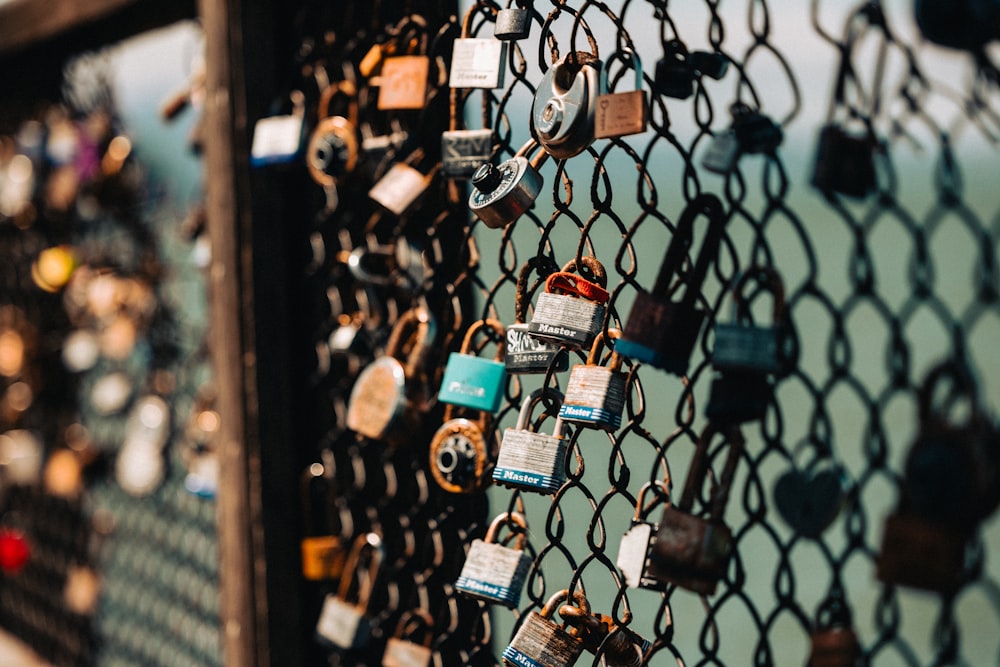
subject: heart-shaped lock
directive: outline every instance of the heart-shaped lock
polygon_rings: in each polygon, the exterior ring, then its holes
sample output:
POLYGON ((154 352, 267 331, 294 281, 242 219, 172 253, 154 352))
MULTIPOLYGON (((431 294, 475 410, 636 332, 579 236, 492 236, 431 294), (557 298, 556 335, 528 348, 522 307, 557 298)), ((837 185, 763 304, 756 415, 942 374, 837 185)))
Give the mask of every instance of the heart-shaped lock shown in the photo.
POLYGON ((844 468, 829 457, 820 455, 804 468, 792 468, 781 475, 776 481, 773 492, 776 509, 784 521, 797 533, 816 540, 836 519, 844 505, 851 487, 850 480, 844 468))

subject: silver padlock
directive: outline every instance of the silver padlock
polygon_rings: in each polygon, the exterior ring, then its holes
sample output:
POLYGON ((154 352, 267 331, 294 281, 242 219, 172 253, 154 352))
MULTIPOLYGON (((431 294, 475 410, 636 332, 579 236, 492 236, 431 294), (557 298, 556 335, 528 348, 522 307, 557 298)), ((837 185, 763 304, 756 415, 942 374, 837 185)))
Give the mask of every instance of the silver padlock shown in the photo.
MULTIPOLYGON (((577 364, 572 368, 566 391, 565 398, 559 412, 560 419, 588 427, 611 431, 616 430, 620 425, 625 402, 627 380, 628 374, 620 371, 621 357, 613 351, 608 367, 600 365, 599 352, 605 342, 603 333, 595 338, 586 364, 577 364)), ((620 330, 610 329, 607 333, 613 338, 620 336, 620 330)))
POLYGON ((506 353, 504 359, 508 373, 523 374, 535 374, 565 371, 568 367, 568 356, 558 345, 531 336, 526 318, 530 296, 537 288, 540 282, 559 269, 552 259, 543 255, 536 255, 528 260, 519 273, 515 290, 515 322, 506 328, 506 353), (531 272, 538 270, 539 278, 529 289, 528 280, 531 272))
POLYGON ((560 419, 556 419, 552 435, 534 432, 531 423, 531 415, 534 405, 547 399, 558 405, 562 403, 563 395, 553 388, 537 389, 523 400, 515 427, 505 429, 497 460, 492 476, 494 483, 501 485, 544 494, 554 494, 565 481, 567 442, 560 419))
POLYGON ((326 595, 316 627, 317 637, 337 649, 344 650, 363 648, 369 641, 371 629, 371 620, 368 616, 368 605, 377 580, 379 570, 383 557, 383 547, 381 538, 376 533, 369 533, 356 537, 342 573, 337 594, 326 595), (357 598, 355 602, 349 602, 348 597, 364 551, 370 551, 368 565, 365 569, 366 577, 358 583, 357 598))
POLYGON ((556 158, 563 159, 572 157, 581 153, 594 141, 594 122, 597 98, 603 93, 601 78, 602 63, 596 55, 585 52, 571 52, 553 64, 544 75, 539 83, 533 100, 531 120, 539 142, 547 152, 556 158))
MULTIPOLYGON (((552 619, 559 605, 570 600, 570 592, 564 589, 552 595, 539 612, 532 611, 524 620, 511 641, 502 654, 503 664, 508 667, 533 667, 537 665, 570 667, 576 663, 585 648, 578 628, 564 623, 559 625, 552 619)), ((590 615, 590 606, 583 593, 578 591, 573 594, 571 602, 581 609, 583 614, 590 615)))
POLYGON ((532 562, 531 557, 523 550, 528 527, 522 514, 514 512, 507 512, 497 516, 491 524, 484 539, 475 539, 470 546, 465 563, 455 584, 456 591, 464 595, 513 608, 518 606, 523 586, 532 562), (511 548, 496 542, 500 526, 511 524, 517 528, 506 540, 515 539, 515 547, 511 548))
POLYGON ((594 256, 583 256, 581 260, 582 268, 577 266, 575 259, 566 264, 561 271, 551 274, 546 280, 546 291, 538 297, 535 309, 528 330, 532 337, 573 349, 589 348, 598 332, 602 330, 605 316, 605 304, 608 300, 605 268, 594 256), (588 280, 578 275, 584 268, 593 276, 593 280, 588 280))
POLYGON ((508 0, 508 5, 497 13, 494 35, 497 39, 508 41, 526 39, 530 34, 532 6, 531 0, 508 0))
POLYGON ((474 4, 466 13, 463 19, 460 37, 454 41, 449 79, 449 85, 452 89, 473 88, 491 89, 502 87, 506 63, 506 43, 495 38, 475 38, 471 36, 471 23, 480 6, 474 4))
POLYGON ((514 221, 533 206, 543 183, 539 170, 549 155, 545 150, 540 150, 535 140, 530 140, 519 149, 513 157, 495 166, 490 162, 481 165, 471 177, 473 188, 469 198, 469 207, 478 218, 490 228, 501 228, 514 221), (539 149, 530 162, 527 157, 534 149, 539 149))
POLYGON ((722 175, 727 175, 734 169, 739 157, 739 143, 733 130, 727 130, 714 135, 710 140, 707 149, 702 159, 702 167, 711 172, 722 175))
POLYGON ((431 663, 433 652, 431 646, 434 636, 434 620, 428 611, 421 608, 416 608, 402 614, 396 628, 394 635, 388 639, 382 661, 382 667, 428 667, 431 663), (414 642, 414 637, 422 628, 424 637, 421 643, 414 642))
POLYGON ((623 575, 627 588, 642 588, 661 591, 665 590, 667 584, 645 574, 649 566, 649 555, 656 539, 657 525, 644 519, 656 504, 644 505, 645 493, 655 484, 664 498, 669 498, 668 483, 661 481, 647 483, 640 489, 637 499, 635 512, 630 526, 621 539, 616 564, 623 575))
POLYGON ((371 199, 395 215, 400 216, 407 214, 424 194, 441 166, 439 162, 435 164, 425 173, 420 171, 416 166, 424 160, 425 155, 422 149, 417 149, 402 162, 395 163, 370 189, 368 194, 371 199))

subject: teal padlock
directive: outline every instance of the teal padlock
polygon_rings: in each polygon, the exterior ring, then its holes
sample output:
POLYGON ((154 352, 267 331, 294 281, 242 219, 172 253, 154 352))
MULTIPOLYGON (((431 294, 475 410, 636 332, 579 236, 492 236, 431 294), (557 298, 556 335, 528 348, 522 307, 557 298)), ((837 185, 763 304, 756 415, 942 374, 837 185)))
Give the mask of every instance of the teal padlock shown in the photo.
POLYGON ((459 353, 450 353, 438 397, 439 402, 451 404, 495 414, 499 407, 503 396, 507 375, 504 359, 506 342, 504 326, 497 320, 489 318, 478 321, 470 326, 466 334, 459 353), (472 344, 475 334, 484 327, 490 327, 498 334, 497 351, 493 360, 475 356, 472 344))

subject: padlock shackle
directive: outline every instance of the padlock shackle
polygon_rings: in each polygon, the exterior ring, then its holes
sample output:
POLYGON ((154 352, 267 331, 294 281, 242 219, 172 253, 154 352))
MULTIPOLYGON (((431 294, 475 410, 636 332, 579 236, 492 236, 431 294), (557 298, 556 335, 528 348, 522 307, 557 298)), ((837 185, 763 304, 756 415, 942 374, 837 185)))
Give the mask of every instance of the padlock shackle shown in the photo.
POLYGON ((983 420, 977 383, 970 370, 961 362, 949 359, 932 368, 925 377, 924 381, 918 391, 918 415, 921 425, 947 423, 947 411, 958 401, 964 399, 968 401, 970 410, 967 424, 975 424, 983 420), (935 396, 940 384, 948 381, 952 382, 942 403, 935 405, 935 396))
MULTIPOLYGON (((543 618, 550 620, 557 609, 557 605, 565 602, 571 605, 574 603, 579 608, 588 616, 591 612, 589 602, 582 590, 575 591, 571 597, 568 589, 562 589, 550 597, 545 603, 538 614, 543 618)), ((573 627, 573 631, 569 633, 574 636, 579 630, 573 627)), ((564 621, 563 628, 567 625, 564 621)))
POLYGON ((670 496, 669 480, 656 480, 645 483, 640 489, 637 495, 634 518, 635 521, 641 521, 643 517, 648 515, 655 505, 652 501, 649 505, 645 505, 645 496, 647 491, 654 487, 660 487, 667 499, 665 505, 670 506, 669 496, 670 496))
POLYGON ((434 637, 434 628, 435 624, 434 619, 428 611, 420 607, 417 607, 402 613, 392 636, 398 639, 410 640, 416 632, 422 628, 424 631, 424 637, 421 645, 429 649, 434 637))
POLYGON ((342 95, 347 98, 349 103, 347 119, 353 127, 357 127, 358 123, 359 112, 357 96, 357 87, 354 82, 346 80, 341 80, 330 84, 324 89, 318 102, 317 111, 317 118, 321 120, 329 117, 329 109, 332 99, 338 95, 342 95))
POLYGON ((422 365, 424 354, 436 335, 436 326, 433 318, 427 309, 419 307, 414 307, 402 314, 392 330, 385 348, 386 355, 400 361, 404 345, 412 340, 412 346, 404 367, 404 374, 408 380, 417 377, 418 371, 422 365))
POLYGON ((772 314, 772 326, 778 326, 782 321, 785 311, 785 292, 783 282, 779 273, 772 267, 764 265, 754 265, 738 277, 732 291, 732 317, 734 322, 741 323, 749 323, 751 318, 749 306, 745 293, 748 283, 753 282, 764 287, 772 296, 773 301, 772 314))
MULTIPOLYGON (((560 391, 552 387, 544 387, 535 390, 523 400, 520 408, 515 426, 515 430, 522 430, 531 432, 531 419, 533 410, 535 406, 546 398, 549 398, 559 405, 563 403, 564 396, 560 391)), ((562 437, 562 419, 557 417, 554 432, 555 437, 562 437)), ((550 412, 545 414, 553 414, 550 412)))
POLYGON ((522 324, 526 322, 529 297, 528 293, 537 289, 538 284, 543 281, 550 275, 560 269, 553 259, 544 255, 535 255, 527 260, 519 273, 515 289, 515 323, 522 324), (528 280, 532 271, 537 271, 539 278, 529 291, 528 280))
POLYGON ((526 520, 523 514, 516 512, 504 512, 495 517, 488 529, 484 538, 484 542, 497 544, 496 539, 501 526, 511 523, 515 524, 522 529, 517 534, 514 549, 518 551, 523 551, 528 531, 526 520))
POLYGON ((337 597, 346 602, 357 571, 362 552, 367 549, 371 551, 366 580, 358 582, 357 606, 366 610, 376 583, 383 556, 382 538, 376 533, 370 532, 358 536, 353 543, 342 570, 340 582, 338 588, 337 597))
MULTIPOLYGON (((709 503, 709 516, 712 521, 721 521, 724 512, 736 467, 744 448, 745 440, 738 425, 725 426, 725 437, 729 448, 723 470, 712 492, 709 503)), ((677 508, 687 513, 691 513, 698 490, 702 484, 707 473, 709 464, 708 450, 712 439, 721 430, 710 421, 699 438, 686 480, 681 499, 677 508)))
MULTIPOLYGON (((608 368, 613 372, 619 372, 621 367, 622 360, 616 351, 615 353, 613 344, 605 345, 605 333, 602 331, 596 335, 587 358, 586 365, 593 366, 600 366, 600 351, 603 347, 607 347, 612 353, 608 368)), ((608 337, 612 339, 617 339, 621 337, 622 333, 618 328, 612 328, 607 330, 608 337)))
MULTIPOLYGON (((592 273, 596 283, 602 288, 606 288, 607 284, 607 275, 606 270, 602 263, 595 257, 591 255, 585 255, 580 257, 580 264, 592 273)), ((560 268, 560 272, 582 274, 576 258, 573 258, 560 268)))
POLYGON ((537 150, 533 158, 529 159, 529 166, 537 172, 549 157, 549 154, 538 141, 533 138, 530 139, 518 149, 512 158, 524 157, 526 160, 533 150, 537 150))
POLYGON ((643 69, 641 61, 637 53, 632 49, 628 47, 623 47, 620 52, 613 55, 604 62, 600 72, 600 90, 606 92, 610 91, 608 71, 612 62, 617 59, 622 60, 623 64, 631 64, 635 74, 635 84, 634 89, 640 92, 643 88, 643 69))
POLYGON ((693 231, 695 219, 704 214, 709 220, 709 227, 705 235, 700 251, 694 264, 683 280, 685 291, 680 304, 685 309, 693 306, 711 264, 716 258, 726 223, 722 202, 714 194, 702 193, 691 200, 683 210, 659 271, 651 293, 658 296, 667 296, 670 292, 673 278, 678 275, 694 238, 693 231))
POLYGON ((506 331, 504 325, 498 320, 491 318, 485 318, 473 323, 467 330, 460 348, 460 354, 471 354, 474 336, 485 327, 492 328, 498 337, 497 350, 494 357, 494 361, 500 362, 504 361, 506 348, 506 331))

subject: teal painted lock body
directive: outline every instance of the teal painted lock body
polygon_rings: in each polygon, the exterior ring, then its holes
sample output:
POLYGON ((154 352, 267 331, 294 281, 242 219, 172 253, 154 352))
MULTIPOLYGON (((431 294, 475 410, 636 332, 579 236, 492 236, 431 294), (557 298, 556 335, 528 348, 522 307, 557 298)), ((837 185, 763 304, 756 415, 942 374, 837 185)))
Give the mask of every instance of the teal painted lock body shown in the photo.
POLYGON ((507 374, 504 361, 506 341, 504 327, 498 320, 484 319, 474 324, 468 329, 460 351, 449 356, 438 397, 438 401, 472 409, 492 413, 497 411, 503 398, 507 374), (492 360, 472 355, 474 335, 484 327, 490 327, 497 333, 498 339, 496 357, 492 360))
POLYGON ((516 426, 505 430, 492 476, 493 483, 501 485, 544 494, 554 494, 566 480, 565 466, 566 462, 567 440, 563 432, 561 420, 557 419, 552 434, 539 433, 531 430, 531 412, 533 407, 545 398, 550 398, 560 406, 564 396, 554 388, 537 389, 523 401, 516 426))
MULTIPOLYGON (((594 342, 586 364, 577 364, 572 368, 564 400, 559 412, 560 419, 593 428, 614 432, 620 425, 626 396, 627 374, 620 371, 621 357, 614 351, 608 366, 599 366, 599 353, 604 341, 603 333, 598 335, 594 342)), ((611 337, 616 338, 621 334, 617 329, 612 329, 608 332, 611 337)))

